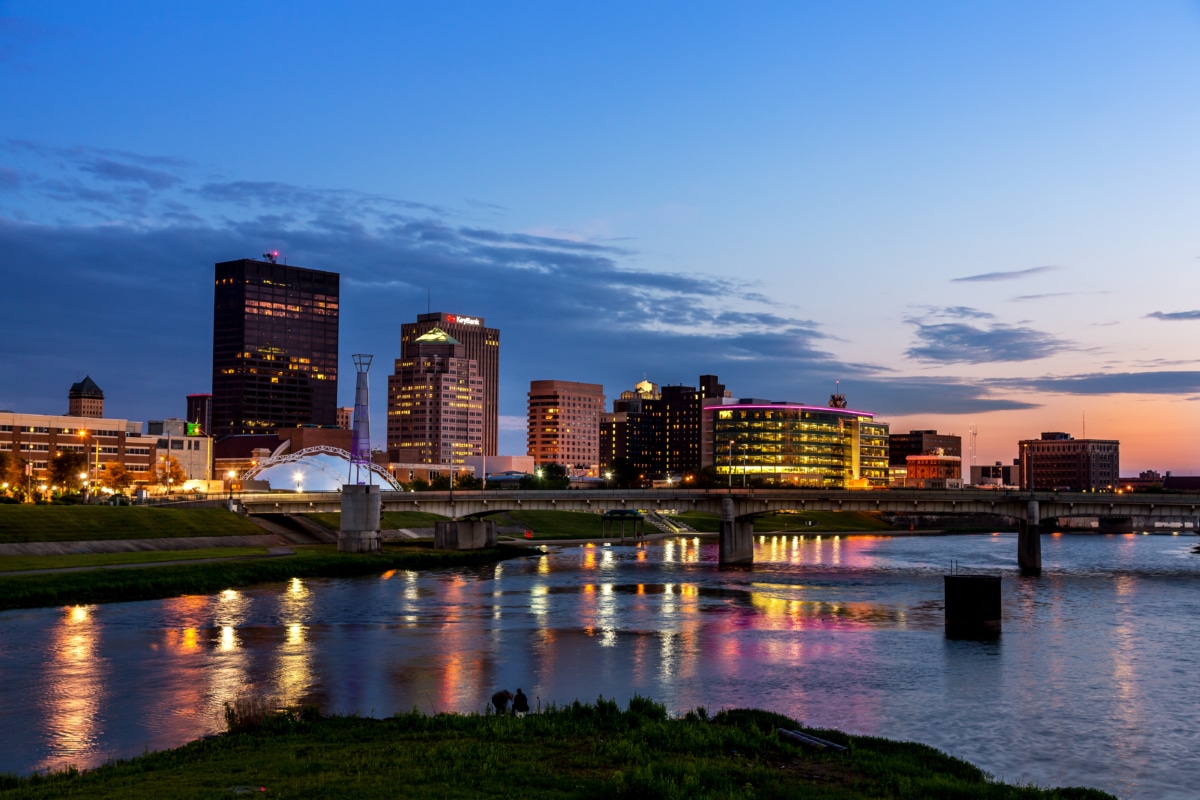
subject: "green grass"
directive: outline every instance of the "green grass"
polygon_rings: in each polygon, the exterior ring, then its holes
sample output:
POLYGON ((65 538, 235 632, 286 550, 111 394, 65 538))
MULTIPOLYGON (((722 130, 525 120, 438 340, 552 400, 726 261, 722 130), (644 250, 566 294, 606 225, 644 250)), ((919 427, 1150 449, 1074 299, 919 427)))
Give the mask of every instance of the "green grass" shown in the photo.
POLYGON ((0 573, 16 571, 107 566, 112 565, 219 558, 240 558, 268 555, 268 547, 223 547, 159 551, 144 551, 38 556, 0 556, 0 573))
MULTIPOLYGON (((754 531, 763 533, 774 532, 863 532, 895 530, 891 525, 872 514, 863 512, 841 512, 810 511, 806 512, 787 512, 754 517, 754 531)), ((718 532, 720 528, 720 516, 712 513, 690 511, 671 517, 687 524, 698 532, 718 532)))
POLYGON ((700 709, 680 719, 669 719, 663 706, 635 697, 624 712, 613 701, 571 705, 523 718, 444 714, 431 717, 414 712, 382 720, 291 712, 272 716, 246 730, 82 772, 72 770, 26 778, 0 775, 0 800, 81 797, 103 800, 136 797, 204 798, 233 796, 240 791, 275 798, 469 798, 484 797, 726 799, 758 798, 844 800, 851 798, 1028 800, 1112 800, 1110 795, 1087 789, 1044 790, 993 783, 979 768, 922 745, 816 730, 817 735, 848 745, 849 753, 833 754, 806 752, 776 736, 776 727, 799 728, 798 723, 767 711, 737 710, 722 712, 710 720, 700 709))
MULTIPOLYGON (((604 535, 602 531, 602 518, 600 514, 571 511, 510 511, 489 517, 498 524, 516 524, 534 532, 534 539, 574 539, 599 538, 604 535)), ((632 525, 628 522, 626 526, 628 536, 633 536, 632 525)))
MULTIPOLYGON (((407 511, 384 511, 381 515, 381 529, 418 528, 432 528, 437 521, 444 521, 450 519, 445 516, 427 512, 407 511)), ((340 528, 340 513, 336 512, 326 512, 306 515, 311 519, 331 530, 336 531, 340 528)))
POLYGON ((423 569, 485 564, 505 558, 528 554, 523 548, 494 548, 472 551, 438 551, 426 546, 389 543, 380 554, 360 554, 338 553, 334 545, 297 546, 295 555, 249 560, 229 560, 196 564, 151 566, 125 570, 101 570, 33 575, 0 576, 0 608, 37 607, 151 599, 191 594, 210 594, 227 588, 290 580, 295 577, 344 577, 379 574, 392 569, 423 569))
POLYGON ((264 531, 244 518, 223 509, 176 509, 118 506, 0 505, 0 543, 49 542, 238 535, 261 535, 264 531))

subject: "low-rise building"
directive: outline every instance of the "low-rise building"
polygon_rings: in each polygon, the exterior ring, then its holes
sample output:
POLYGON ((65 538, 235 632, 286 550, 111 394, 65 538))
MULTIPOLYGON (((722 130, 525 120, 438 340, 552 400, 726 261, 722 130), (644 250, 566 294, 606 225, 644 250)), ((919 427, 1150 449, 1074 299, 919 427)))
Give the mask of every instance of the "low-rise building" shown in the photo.
POLYGON ((1076 440, 1065 432, 1043 432, 1040 439, 1023 440, 1018 443, 1021 471, 1021 488, 1039 491, 1112 491, 1119 488, 1119 440, 1086 439, 1076 440))
POLYGON ((168 455, 176 460, 190 481, 207 481, 212 479, 212 438, 203 434, 199 423, 191 422, 176 418, 171 418, 164 420, 154 420, 147 423, 147 436, 156 437, 156 448, 158 452, 158 468, 163 468, 163 461, 168 455))
POLYGON ((1005 465, 999 461, 992 465, 971 465, 970 470, 970 483, 974 488, 1016 489, 1021 486, 1019 459, 1015 459, 1012 465, 1005 465))
POLYGON ((109 463, 121 464, 131 473, 134 484, 153 483, 157 438, 142 435, 142 423, 123 419, 0 412, 0 452, 9 453, 17 464, 29 466, 23 475, 28 487, 40 487, 49 477, 51 460, 61 452, 78 452, 86 457, 86 477, 81 480, 91 483, 102 480, 109 463))
POLYGON ((939 448, 931 452, 906 456, 906 473, 903 486, 907 488, 926 489, 962 489, 961 456, 949 455, 939 448))

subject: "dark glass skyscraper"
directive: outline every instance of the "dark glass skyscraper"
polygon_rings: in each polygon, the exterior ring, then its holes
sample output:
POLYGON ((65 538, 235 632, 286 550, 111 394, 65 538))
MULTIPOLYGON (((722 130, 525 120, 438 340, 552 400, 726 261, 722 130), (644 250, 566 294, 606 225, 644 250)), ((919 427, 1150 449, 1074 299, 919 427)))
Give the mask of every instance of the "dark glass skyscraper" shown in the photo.
POLYGON ((249 259, 216 263, 214 313, 212 419, 213 435, 270 433, 279 428, 305 424, 336 425, 339 298, 339 274, 249 259))

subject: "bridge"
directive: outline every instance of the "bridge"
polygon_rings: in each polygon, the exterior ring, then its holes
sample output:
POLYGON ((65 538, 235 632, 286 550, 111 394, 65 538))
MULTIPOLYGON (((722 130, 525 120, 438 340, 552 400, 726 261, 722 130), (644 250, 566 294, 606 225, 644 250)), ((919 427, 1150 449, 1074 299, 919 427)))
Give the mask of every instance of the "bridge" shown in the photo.
MULTIPOLYGON (((1020 523, 1018 561, 1023 571, 1035 573, 1041 568, 1040 533, 1043 522, 1061 517, 1095 517, 1112 520, 1190 520, 1195 531, 1199 525, 1200 494, 1184 494, 1027 492, 980 490, 907 490, 731 489, 599 490, 380 492, 381 511, 424 511, 456 520, 476 521, 504 511, 543 510, 598 512, 629 510, 660 511, 697 511, 721 514, 720 555, 721 564, 752 563, 753 517, 783 511, 850 511, 901 514, 995 514, 1016 518, 1020 523)), ((304 493, 276 493, 239 495, 234 501, 250 514, 265 513, 296 514, 341 511, 341 495, 336 492, 304 493)))

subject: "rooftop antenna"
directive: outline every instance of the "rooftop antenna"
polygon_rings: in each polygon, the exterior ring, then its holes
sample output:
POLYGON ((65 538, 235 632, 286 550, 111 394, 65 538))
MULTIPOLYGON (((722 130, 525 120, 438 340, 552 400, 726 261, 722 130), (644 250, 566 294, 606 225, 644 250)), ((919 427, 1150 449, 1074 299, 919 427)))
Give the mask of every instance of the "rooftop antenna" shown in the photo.
POLYGON ((273 250, 263 254, 263 258, 273 264, 276 264, 279 256, 279 251, 273 250))
POLYGON ((976 424, 972 423, 969 425, 970 443, 970 463, 972 466, 976 466, 977 452, 977 440, 978 428, 976 424))
POLYGON ((840 393, 840 380, 835 380, 835 393, 830 396, 829 407, 834 408, 847 408, 847 401, 844 394, 840 393))
POLYGON ((427 287, 427 313, 431 313, 431 287, 427 287))
POLYGON ((1082 422, 1082 438, 1086 440, 1087 439, 1086 432, 1086 410, 1081 408, 1082 422))

